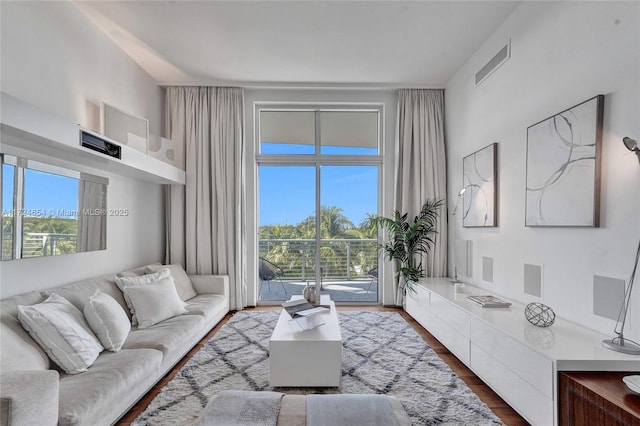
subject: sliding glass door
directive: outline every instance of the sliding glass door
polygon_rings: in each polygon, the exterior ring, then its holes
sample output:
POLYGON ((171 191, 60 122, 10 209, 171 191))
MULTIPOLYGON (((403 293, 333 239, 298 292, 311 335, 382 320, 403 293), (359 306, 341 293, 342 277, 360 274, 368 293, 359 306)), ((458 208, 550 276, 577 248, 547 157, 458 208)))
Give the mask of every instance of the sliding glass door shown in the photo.
POLYGON ((268 301, 287 300, 292 294, 302 294, 306 282, 315 282, 315 246, 316 230, 312 218, 315 207, 316 172, 314 166, 284 166, 266 165, 259 167, 259 213, 258 250, 259 300, 268 301))
POLYGON ((280 301, 303 292, 306 285, 321 287, 321 293, 329 293, 333 300, 347 302, 378 302, 377 255, 377 230, 370 226, 370 216, 378 214, 379 204, 381 157, 379 153, 380 111, 352 109, 324 111, 320 109, 307 110, 287 109, 265 109, 258 110, 260 134, 259 153, 256 157, 258 172, 258 257, 257 261, 259 302, 280 301))
POLYGON ((333 300, 339 301, 372 302, 377 301, 377 258, 376 254, 377 230, 367 219, 372 215, 377 214, 378 198, 378 165, 325 165, 320 167, 320 222, 319 226, 320 238, 320 258, 322 282, 322 289, 330 294, 333 300))

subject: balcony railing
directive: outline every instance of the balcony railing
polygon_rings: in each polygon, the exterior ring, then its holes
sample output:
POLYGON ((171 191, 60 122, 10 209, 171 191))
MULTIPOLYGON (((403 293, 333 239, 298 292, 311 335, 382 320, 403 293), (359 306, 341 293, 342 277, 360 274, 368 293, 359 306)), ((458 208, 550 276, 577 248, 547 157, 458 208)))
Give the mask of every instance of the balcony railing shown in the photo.
MULTIPOLYGON (((321 239, 320 244, 320 255, 323 279, 334 280, 370 279, 369 271, 377 266, 377 239, 321 239)), ((283 279, 296 280, 314 279, 316 267, 316 245, 314 239, 259 239, 259 255, 277 265, 284 270, 283 279)))
POLYGON ((72 253, 76 253, 76 245, 77 235, 73 234, 47 233, 25 233, 23 239, 22 258, 57 255, 72 253))
MULTIPOLYGON (((26 258, 76 253, 76 246, 77 236, 74 234, 48 233, 25 233, 23 239, 22 254, 22 258, 26 258)), ((12 233, 4 233, 2 240, 2 258, 6 260, 11 259, 12 241, 12 233)))

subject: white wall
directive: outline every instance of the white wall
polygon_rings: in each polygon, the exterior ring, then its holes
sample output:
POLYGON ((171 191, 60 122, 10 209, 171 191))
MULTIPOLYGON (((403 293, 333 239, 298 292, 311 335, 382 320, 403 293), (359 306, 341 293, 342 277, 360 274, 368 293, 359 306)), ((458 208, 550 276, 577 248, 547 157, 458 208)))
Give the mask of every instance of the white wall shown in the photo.
POLYGON ((70 119, 90 128, 97 129, 100 102, 106 102, 127 112, 148 119, 150 123, 150 133, 160 135, 163 127, 162 91, 142 69, 104 34, 99 30, 70 2, 35 1, 31 2, 1 2, 1 85, 2 91, 63 117, 70 119))
MULTIPOLYGON (((473 276, 471 282, 521 302, 540 301, 551 306, 560 316, 612 336, 614 321, 593 315, 593 275, 629 280, 640 235, 640 165, 636 156, 627 151, 620 140, 624 135, 640 140, 640 2, 524 2, 450 80, 446 88, 446 125, 448 152, 449 199, 455 200, 455 194, 462 184, 462 158, 493 142, 499 142, 499 215, 497 228, 478 229, 457 227, 459 237, 473 241, 473 276), (533 228, 524 226, 527 127, 598 94, 605 94, 600 217, 600 228, 533 228), (512 57, 479 87, 474 87, 474 74, 511 38, 512 57), (540 300, 523 293, 523 263, 543 264, 543 296, 540 300), (482 282, 482 256, 494 257, 494 284, 482 282)), ((640 283, 636 282, 626 336, 640 341, 640 283)))
MULTIPOLYGON (((1 90, 52 113, 93 129, 99 128, 99 104, 104 101, 133 114, 150 119, 150 133, 159 134, 163 126, 162 119, 163 93, 153 80, 101 32, 90 23, 71 2, 1 2, 1 34, 0 57, 1 90)), ((110 178, 108 190, 108 208, 128 208, 131 213, 129 217, 108 217, 107 250, 55 257, 4 262, 0 264, 0 293, 4 297, 30 290, 40 290, 77 280, 152 262, 161 261, 164 253, 163 202, 161 186, 99 172, 93 173, 110 178)))
MULTIPOLYGON (((384 108, 384 144, 383 149, 385 173, 383 177, 383 214, 389 216, 393 211, 393 170, 394 140, 397 104, 397 90, 355 90, 307 89, 272 89, 245 89, 245 127, 247 146, 246 166, 247 170, 247 230, 249 238, 247 250, 248 259, 257 259, 257 218, 253 212, 257 212, 257 194, 255 152, 255 129, 254 104, 258 102, 301 103, 373 103, 382 104, 384 108)), ((249 305, 255 305, 256 300, 257 276, 256 265, 249 264, 247 269, 249 288, 248 301, 249 305)), ((383 304, 394 304, 395 301, 392 286, 385 286, 382 299, 383 304)), ((388 267, 381 282, 392 283, 392 275, 388 267)))

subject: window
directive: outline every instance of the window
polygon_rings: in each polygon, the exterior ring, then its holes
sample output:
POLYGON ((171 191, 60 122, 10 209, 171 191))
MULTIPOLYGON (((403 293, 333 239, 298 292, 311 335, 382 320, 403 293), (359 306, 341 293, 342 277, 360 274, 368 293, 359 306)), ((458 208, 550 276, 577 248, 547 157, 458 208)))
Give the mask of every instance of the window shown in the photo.
POLYGON ((352 105, 338 108, 307 107, 279 108, 265 105, 257 108, 259 136, 256 160, 258 173, 258 239, 259 301, 280 301, 301 293, 307 284, 313 286, 320 281, 323 293, 329 293, 334 301, 378 302, 377 267, 377 230, 370 226, 369 216, 378 214, 382 159, 380 154, 381 138, 381 107, 352 105))
POLYGON ((22 216, 21 233, 21 258, 27 258, 75 253, 78 228, 78 208, 77 204, 78 190, 78 179, 26 168, 23 172, 23 180, 24 208, 22 216))

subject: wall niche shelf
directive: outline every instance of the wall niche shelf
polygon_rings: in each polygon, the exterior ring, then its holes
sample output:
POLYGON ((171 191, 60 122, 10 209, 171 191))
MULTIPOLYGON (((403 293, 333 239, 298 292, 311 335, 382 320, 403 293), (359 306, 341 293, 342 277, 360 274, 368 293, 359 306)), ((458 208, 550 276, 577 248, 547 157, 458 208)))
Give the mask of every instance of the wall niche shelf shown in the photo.
POLYGON ((128 177, 158 184, 174 184, 185 185, 185 171, 103 136, 101 138, 121 146, 122 158, 116 159, 84 147, 80 146, 80 130, 91 131, 3 92, 0 92, 0 130, 1 152, 13 154, 23 154, 23 151, 32 152, 42 156, 50 157, 64 162, 77 164, 109 173, 128 177))

